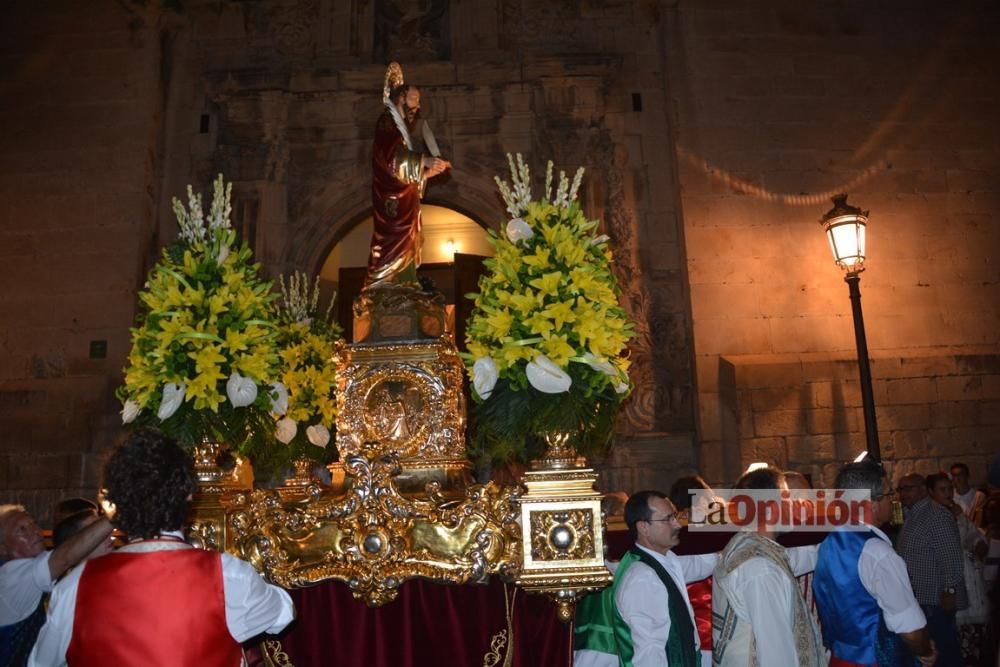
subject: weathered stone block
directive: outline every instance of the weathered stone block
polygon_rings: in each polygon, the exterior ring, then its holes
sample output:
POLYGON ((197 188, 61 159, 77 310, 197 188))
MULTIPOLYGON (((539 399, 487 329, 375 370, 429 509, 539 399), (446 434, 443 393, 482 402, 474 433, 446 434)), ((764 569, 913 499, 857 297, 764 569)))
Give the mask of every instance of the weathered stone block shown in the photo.
POLYGON ((963 401, 949 401, 930 404, 932 426, 936 428, 945 428, 955 426, 970 426, 982 423, 981 421, 979 405, 975 402, 963 401))
POLYGON ((746 466, 755 461, 763 461, 783 469, 787 466, 788 459, 783 438, 756 438, 740 442, 743 452, 743 459, 751 459, 743 462, 746 466))
POLYGON ((811 409, 805 410, 807 429, 809 434, 827 434, 857 431, 858 425, 857 410, 852 408, 838 409, 811 409))
POLYGON ((876 418, 880 428, 892 431, 901 430, 924 429, 931 427, 930 411, 927 405, 899 405, 895 406, 876 406, 876 418))
POLYGON ((924 432, 916 430, 893 431, 891 440, 894 451, 895 458, 917 458, 933 453, 928 446, 924 432))
POLYGON ((764 412, 754 412, 754 433, 759 437, 773 436, 800 435, 807 433, 807 420, 806 411, 798 410, 777 410, 764 412))
POLYGON ((758 388, 798 387, 802 381, 802 365, 798 360, 785 362, 775 361, 771 362, 747 363, 734 362, 736 370, 737 385, 741 387, 758 388))
POLYGON ((836 447, 834 435, 809 435, 807 436, 788 436, 786 440, 789 464, 806 464, 811 462, 835 460, 836 447))
POLYGON ((704 321, 697 324, 694 331, 695 339, 695 348, 700 355, 710 353, 731 355, 752 354, 769 348, 770 338, 770 330, 767 319, 754 318, 756 319, 737 319, 704 321))
POLYGON ((938 398, 936 382, 933 377, 920 378, 887 380, 888 404, 893 405, 916 404, 925 404, 932 403, 938 398))
POLYGON ((962 401, 977 400, 983 398, 983 390, 984 376, 976 376, 959 375, 955 376, 947 376, 934 378, 937 389, 937 398, 941 401, 962 401))

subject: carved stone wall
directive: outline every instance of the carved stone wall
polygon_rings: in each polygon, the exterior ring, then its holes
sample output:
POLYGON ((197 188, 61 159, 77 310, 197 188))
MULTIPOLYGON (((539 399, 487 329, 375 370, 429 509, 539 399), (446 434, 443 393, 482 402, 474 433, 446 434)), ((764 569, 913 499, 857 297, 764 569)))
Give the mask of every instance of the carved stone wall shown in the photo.
MULTIPOLYGON (((810 468, 860 453, 853 405, 837 408, 839 422, 803 432, 804 424, 820 414, 808 396, 798 402, 796 393, 807 391, 808 357, 856 358, 849 295, 818 222, 837 192, 848 192, 852 203, 870 211, 867 263, 860 282, 867 334, 878 387, 904 380, 924 387, 923 407, 899 411, 891 394, 875 393, 879 412, 912 412, 906 419, 879 418, 884 450, 926 467, 967 459, 977 484, 985 479, 984 457, 997 451, 997 428, 984 414, 972 420, 969 406, 998 399, 989 379, 961 399, 967 407, 941 409, 954 400, 956 377, 966 375, 954 359, 995 355, 1000 347, 1000 274, 997 263, 1000 155, 993 112, 1000 93, 996 68, 987 65, 1000 57, 995 35, 1000 23, 1000 9, 987 3, 887 2, 874 5, 815 2, 681 2, 665 12, 669 92, 676 105, 676 134, 697 373, 699 434, 704 471, 715 481, 733 480, 749 456, 810 468), (799 387, 779 402, 789 407, 780 416, 758 411, 763 395, 732 403, 727 388, 751 389, 730 381, 732 359, 743 368, 770 367, 776 387, 799 387), (906 447, 892 448, 899 431, 979 428, 979 434, 957 433, 951 446, 909 437, 906 447), (830 447, 798 446, 802 435, 827 436, 834 429, 846 445, 832 457, 830 447), (901 378, 886 370, 886 359, 915 371, 901 378), (920 361, 929 358, 949 359, 941 373, 920 361), (934 405, 937 426, 919 413, 934 405), (970 438, 985 448, 971 449, 970 438)), ((828 377, 842 395, 851 396, 854 374, 828 377)))
POLYGON ((55 165, 26 192, 16 174, 41 147, 50 163, 67 162, 74 176, 61 179, 64 227, 74 233, 65 255, 43 251, 39 234, 9 237, 12 217, 4 210, 8 253, 17 254, 2 292, 10 313, 37 297, 35 273, 12 275, 26 263, 47 264, 65 285, 79 286, 90 269, 121 275, 73 332, 59 328, 69 305, 55 302, 34 315, 13 315, 0 392, 17 410, 0 416, 16 445, 0 456, 0 482, 17 476, 16 495, 45 517, 48 503, 64 487, 90 493, 97 485, 97 459, 78 452, 107 449, 117 433, 113 390, 120 380, 136 292, 158 249, 176 236, 169 200, 190 184, 204 190, 219 171, 234 182, 234 222, 270 275, 295 269, 316 272, 335 243, 369 208, 370 145, 387 57, 401 57, 407 79, 424 88, 424 112, 455 169, 447 179, 432 185, 426 201, 457 208, 494 227, 504 215, 491 178, 506 171, 505 152, 522 152, 540 170, 549 157, 565 170, 588 167, 583 194, 589 213, 601 217, 613 240, 627 308, 638 321, 636 399, 620 420, 621 450, 604 464, 610 487, 665 486, 674 470, 695 467, 691 380, 673 162, 660 69, 661 44, 656 11, 642 3, 419 2, 304 0, 257 2, 186 0, 182 3, 109 2, 98 12, 70 3, 8 3, 3 9, 4 54, 12 64, 2 110, 27 130, 16 146, 0 145, 11 205, 24 214, 57 173, 55 165), (103 141, 102 151, 63 150, 45 135, 92 134, 89 117, 103 129, 84 148, 103 141), (57 384, 81 371, 86 383, 61 389, 73 415, 51 424, 57 384), (72 104, 69 112, 36 116, 16 108, 42 104, 50 95, 72 104), (118 52, 78 52, 105 33, 115 36, 118 52), (48 41, 17 40, 12 26, 23 19, 48 41), (87 339, 108 340, 106 360, 87 361, 87 339), (77 108, 109 101, 124 98, 111 115, 77 108), (41 77, 50 62, 62 62, 65 78, 41 77), (97 255, 70 254, 88 234, 97 255), (89 73, 92 88, 74 79, 76 67, 89 73), (105 228, 116 218, 131 227, 121 231, 105 228), (55 470, 72 469, 71 481, 55 470))

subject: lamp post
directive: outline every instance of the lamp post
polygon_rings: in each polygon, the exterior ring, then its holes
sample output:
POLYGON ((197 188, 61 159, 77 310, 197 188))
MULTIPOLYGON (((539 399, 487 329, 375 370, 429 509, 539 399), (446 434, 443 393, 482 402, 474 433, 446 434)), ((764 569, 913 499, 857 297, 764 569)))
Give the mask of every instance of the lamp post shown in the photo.
POLYGON ((870 367, 861 303, 860 284, 860 274, 864 269, 866 234, 868 212, 847 204, 847 194, 839 194, 832 198, 834 207, 824 215, 820 222, 824 227, 835 261, 845 272, 845 281, 849 286, 859 370, 868 457, 877 462, 881 460, 870 367))

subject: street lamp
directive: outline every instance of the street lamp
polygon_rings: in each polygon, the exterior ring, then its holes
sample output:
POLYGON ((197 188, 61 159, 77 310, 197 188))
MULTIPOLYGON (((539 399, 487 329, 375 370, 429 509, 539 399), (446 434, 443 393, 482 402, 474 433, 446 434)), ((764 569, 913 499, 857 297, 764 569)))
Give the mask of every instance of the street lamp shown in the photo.
POLYGON ((860 285, 860 274, 864 269, 866 234, 868 212, 847 204, 847 194, 839 194, 832 198, 834 206, 820 221, 823 225, 836 263, 845 271, 845 281, 849 286, 858 361, 868 457, 877 462, 881 460, 870 368, 861 302, 860 285))

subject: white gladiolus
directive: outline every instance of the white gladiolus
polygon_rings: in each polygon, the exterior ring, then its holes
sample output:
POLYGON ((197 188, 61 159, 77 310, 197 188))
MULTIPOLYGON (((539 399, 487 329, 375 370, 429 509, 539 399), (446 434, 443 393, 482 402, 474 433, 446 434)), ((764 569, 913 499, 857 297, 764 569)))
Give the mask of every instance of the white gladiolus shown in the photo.
POLYGON ((514 243, 529 239, 534 235, 533 231, 529 225, 521 218, 514 218, 507 223, 506 228, 506 233, 509 240, 514 243))
POLYGON ((572 384, 572 380, 569 375, 544 355, 539 355, 533 362, 529 362, 526 367, 526 373, 529 383, 536 389, 544 393, 553 394, 567 392, 572 384))
POLYGON ((281 382, 276 382, 271 385, 271 395, 272 399, 271 414, 276 417, 284 416, 288 409, 289 398, 287 389, 281 382))
POLYGON ((227 382, 227 394, 231 402, 234 407, 244 407, 253 403, 256 399, 258 391, 254 381, 242 376, 237 372, 234 371, 227 382))
POLYGON ((125 401, 125 403, 121 411, 122 421, 123 424, 128 424, 135 420, 135 419, 141 411, 140 405, 136 402, 130 399, 125 401))
POLYGON ((222 265, 230 254, 230 249, 227 244, 223 244, 220 248, 219 253, 217 260, 217 264, 222 265))
POLYGON ((476 392, 482 399, 488 399, 498 379, 498 370, 496 365, 492 358, 488 356, 477 359, 473 365, 473 385, 476 392))
POLYGON ((280 420, 276 424, 276 437, 281 443, 288 444, 294 438, 297 432, 297 423, 291 419, 286 417, 280 420))
POLYGON ((160 406, 157 413, 158 418, 162 421, 167 419, 173 415, 179 408, 183 402, 186 389, 186 384, 167 383, 164 387, 160 406))
POLYGON ((331 436, 329 430, 321 424, 318 424, 307 427, 306 431, 307 437, 310 443, 318 447, 324 447, 329 443, 331 436))

